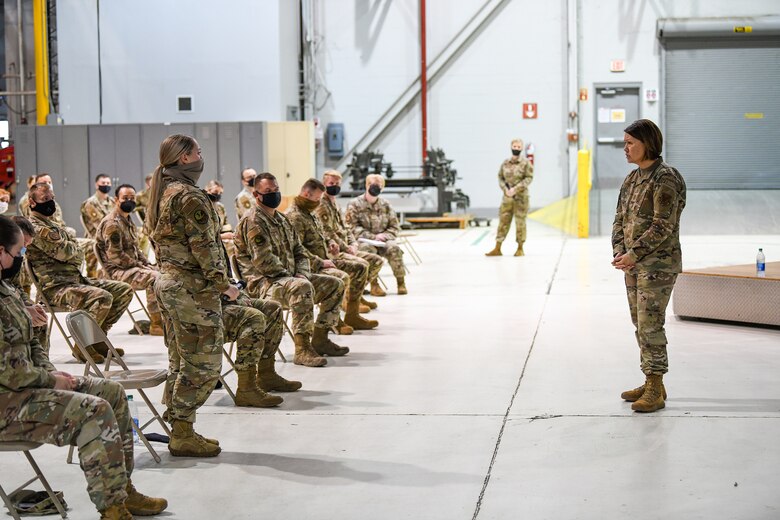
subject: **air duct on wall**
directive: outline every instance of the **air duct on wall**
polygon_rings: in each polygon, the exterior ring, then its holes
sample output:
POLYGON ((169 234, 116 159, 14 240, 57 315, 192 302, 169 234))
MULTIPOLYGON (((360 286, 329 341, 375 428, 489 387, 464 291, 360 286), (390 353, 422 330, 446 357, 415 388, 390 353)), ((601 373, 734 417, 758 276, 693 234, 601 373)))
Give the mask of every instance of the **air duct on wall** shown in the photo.
POLYGON ((754 38, 776 37, 780 36, 780 16, 762 16, 758 17, 712 18, 695 18, 659 19, 657 23, 657 36, 661 39, 694 38, 737 38, 741 39, 754 38))

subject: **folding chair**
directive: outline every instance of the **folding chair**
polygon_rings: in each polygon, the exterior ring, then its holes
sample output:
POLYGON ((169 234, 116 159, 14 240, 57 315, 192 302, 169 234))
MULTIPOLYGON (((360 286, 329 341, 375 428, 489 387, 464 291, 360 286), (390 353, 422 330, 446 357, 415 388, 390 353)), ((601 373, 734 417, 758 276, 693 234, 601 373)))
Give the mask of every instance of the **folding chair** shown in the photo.
POLYGON ((51 336, 51 332, 55 324, 65 340, 67 345, 75 356, 76 350, 73 344, 72 339, 60 322, 56 315, 56 312, 67 312, 69 309, 62 307, 56 307, 52 306, 44 294, 40 282, 28 257, 25 257, 25 266, 32 282, 36 289, 36 299, 43 304, 50 317, 47 329, 47 335, 51 336))
MULTIPOLYGON (((141 396, 153 417, 139 427, 132 423, 133 428, 156 462, 159 463, 161 459, 149 442, 142 431, 156 420, 169 437, 170 430, 148 397, 144 389, 156 387, 164 383, 167 377, 167 369, 148 369, 130 370, 122 359, 117 354, 114 347, 105 334, 90 315, 86 311, 78 310, 67 315, 66 320, 67 326, 83 355, 87 360, 87 375, 110 380, 121 384, 125 390, 137 391, 141 396), (102 372, 87 351, 86 346, 95 344, 103 341, 108 349, 109 354, 106 359, 105 368, 102 372), (121 366, 122 370, 109 370, 112 358, 121 366)), ((68 454, 68 463, 72 461, 73 447, 68 454)))
MULTIPOLYGON (((230 266, 233 276, 238 279, 243 279, 240 268, 235 255, 231 255, 229 258, 230 266)), ((294 336, 287 323, 290 311, 289 308, 283 306, 283 325, 287 334, 294 342, 294 336)), ((279 347, 277 347, 277 354, 279 355, 283 362, 287 362, 286 358, 279 347)), ((232 345, 231 347, 231 354, 232 352, 232 345)), ((223 380, 223 385, 225 384, 223 380)))
POLYGON ((398 237, 399 246, 404 247, 409 253, 416 265, 420 265, 422 261, 419 255, 409 239, 418 235, 417 233, 409 232, 401 232, 398 237))
POLYGON ((52 489, 30 452, 42 445, 38 443, 23 441, 0 441, 0 452, 15 452, 22 451, 35 473, 35 477, 28 480, 10 493, 6 494, 1 485, 0 488, 0 496, 8 509, 12 518, 16 520, 21 520, 20 516, 16 511, 9 497, 11 495, 23 489, 34 481, 39 480, 62 518, 67 518, 67 514, 63 505, 52 489))
MULTIPOLYGON (((131 320, 138 335, 144 335, 143 331, 134 316, 136 313, 143 312, 147 316, 147 321, 151 321, 149 313, 141 298, 136 290, 133 291, 135 297, 141 308, 131 311, 129 305, 126 311, 131 320)), ((107 272, 104 268, 102 258, 99 253, 99 250, 96 242, 93 247, 93 251, 97 260, 99 271, 105 274, 107 272)))
POLYGON ((224 372, 220 374, 218 379, 222 383, 223 387, 233 400, 234 402, 236 397, 234 392, 228 384, 226 378, 229 374, 235 371, 235 363, 232 358, 232 354, 234 349, 234 342, 232 342, 230 346, 230 350, 226 349, 223 344, 222 350, 224 356, 227 361, 229 368, 224 372))

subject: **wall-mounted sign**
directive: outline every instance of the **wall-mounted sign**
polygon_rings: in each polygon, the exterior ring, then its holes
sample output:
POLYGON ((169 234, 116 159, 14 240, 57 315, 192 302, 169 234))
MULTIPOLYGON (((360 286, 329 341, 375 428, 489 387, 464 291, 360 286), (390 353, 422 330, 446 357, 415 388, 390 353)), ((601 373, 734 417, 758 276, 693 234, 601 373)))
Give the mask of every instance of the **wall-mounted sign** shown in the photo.
POLYGON ((625 72, 625 61, 623 60, 612 60, 610 63, 610 71, 613 72, 625 72))
POLYGON ((624 123, 626 120, 626 109, 614 108, 610 110, 610 123, 624 123))
POLYGON ((745 113, 744 116, 745 119, 763 119, 764 117, 764 113, 745 113))
POLYGON ((537 103, 523 103, 523 119, 537 119, 538 113, 537 107, 537 103))
POLYGON ((645 92, 645 100, 648 102, 656 102, 658 99, 658 93, 656 89, 646 89, 645 92))
POLYGON ((735 26, 734 28, 734 32, 737 33, 752 33, 752 26, 735 26))

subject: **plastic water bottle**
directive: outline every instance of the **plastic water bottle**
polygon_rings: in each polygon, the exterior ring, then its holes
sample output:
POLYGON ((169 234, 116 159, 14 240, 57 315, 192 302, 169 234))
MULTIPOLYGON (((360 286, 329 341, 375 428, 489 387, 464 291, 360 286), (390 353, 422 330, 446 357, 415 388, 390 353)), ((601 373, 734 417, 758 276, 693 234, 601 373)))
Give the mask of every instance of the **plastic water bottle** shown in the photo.
MULTIPOLYGON (((138 410, 137 403, 134 402, 132 395, 128 395, 127 400, 129 411, 130 416, 132 421, 138 429, 139 423, 138 410)), ((134 444, 140 444, 140 440, 138 435, 135 429, 133 429, 133 440, 134 444)))
POLYGON ((765 256, 761 247, 760 249, 759 247, 758 252, 756 259, 756 273, 758 277, 766 277, 765 264, 765 256))

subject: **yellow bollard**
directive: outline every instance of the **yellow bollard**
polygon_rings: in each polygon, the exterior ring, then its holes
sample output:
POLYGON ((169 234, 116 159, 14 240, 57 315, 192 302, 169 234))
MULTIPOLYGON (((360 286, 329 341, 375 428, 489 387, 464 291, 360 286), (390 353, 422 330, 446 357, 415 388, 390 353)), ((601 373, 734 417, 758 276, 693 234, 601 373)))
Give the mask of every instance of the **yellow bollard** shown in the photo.
POLYGON ((577 175, 578 180, 577 185, 577 234, 578 238, 587 238, 589 235, 589 194, 591 186, 591 157, 590 150, 584 149, 578 150, 577 175))

